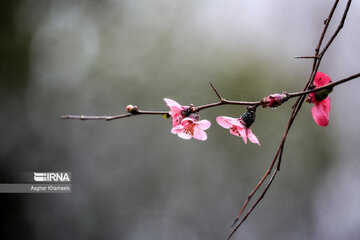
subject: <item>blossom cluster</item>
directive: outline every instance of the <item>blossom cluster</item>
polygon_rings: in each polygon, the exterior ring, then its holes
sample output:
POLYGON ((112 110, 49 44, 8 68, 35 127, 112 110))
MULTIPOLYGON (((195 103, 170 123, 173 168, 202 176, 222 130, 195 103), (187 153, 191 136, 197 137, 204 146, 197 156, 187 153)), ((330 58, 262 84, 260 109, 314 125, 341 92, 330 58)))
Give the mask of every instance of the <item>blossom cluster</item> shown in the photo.
MULTIPOLYGON (((207 135, 205 131, 211 126, 211 122, 207 120, 200 120, 200 119, 197 109, 193 106, 184 106, 175 101, 165 97, 164 100, 170 109, 169 114, 172 119, 172 127, 171 132, 178 135, 180 138, 187 139, 195 138, 203 141, 207 139, 207 135)), ((249 106, 246 112, 238 118, 224 116, 220 116, 216 118, 217 123, 224 128, 229 129, 231 134, 242 138, 246 145, 248 138, 252 143, 260 145, 260 143, 258 139, 249 127, 255 122, 255 116, 256 106, 249 106)), ((329 122, 330 102, 328 95, 332 90, 327 88, 315 92, 309 93, 306 102, 313 103, 312 114, 316 123, 321 126, 327 126, 329 122)), ((276 93, 264 98, 260 102, 261 107, 276 108, 289 99, 289 93, 284 93, 280 94, 276 93)), ((314 79, 312 88, 315 89, 329 84, 331 81, 330 77, 323 73, 317 72, 314 79)))
POLYGON ((190 139, 193 137, 199 140, 203 140, 203 141, 207 139, 207 135, 205 131, 211 126, 211 122, 207 120, 200 120, 199 122, 199 117, 198 113, 192 111, 191 106, 183 106, 173 100, 164 97, 164 100, 170 109, 169 115, 172 117, 172 128, 171 133, 175 134, 184 139, 190 139))
MULTIPOLYGON (((170 109, 169 115, 172 117, 172 128, 171 132, 175 134, 184 139, 189 139, 194 138, 200 140, 207 140, 207 135, 205 131, 211 126, 211 122, 207 120, 200 120, 199 115, 193 107, 189 106, 183 106, 173 100, 164 97, 164 100, 170 109)), ((253 143, 260 144, 256 136, 251 132, 250 127, 255 119, 255 110, 251 108, 246 112, 239 118, 233 118, 225 116, 220 116, 216 119, 219 125, 225 128, 230 129, 230 133, 243 139, 246 144, 247 142, 247 137, 253 143)))

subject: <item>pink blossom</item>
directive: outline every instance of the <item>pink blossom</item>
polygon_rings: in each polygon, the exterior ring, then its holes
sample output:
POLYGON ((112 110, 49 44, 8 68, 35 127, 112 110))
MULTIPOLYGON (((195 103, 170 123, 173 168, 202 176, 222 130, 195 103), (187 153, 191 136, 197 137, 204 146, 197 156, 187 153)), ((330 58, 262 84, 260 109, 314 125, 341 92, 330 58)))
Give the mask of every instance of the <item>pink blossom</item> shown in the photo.
POLYGON ((166 98, 164 98, 164 100, 169 107, 170 109, 169 114, 172 118, 172 123, 173 127, 175 127, 179 125, 183 119, 184 118, 183 113, 184 110, 188 108, 187 106, 181 106, 180 104, 173 100, 166 98))
MULTIPOLYGON (((314 105, 312 108, 312 113, 314 121, 320 126, 327 126, 329 122, 329 116, 331 105, 330 99, 327 95, 333 90, 331 89, 325 89, 318 92, 316 92, 308 94, 308 97, 307 102, 314 103, 314 105)), ((315 89, 326 85, 332 82, 330 77, 327 75, 321 72, 317 72, 315 76, 313 84, 315 87, 315 89)))
POLYGON ((187 117, 182 120, 180 124, 172 128, 171 133, 176 134, 180 137, 184 139, 190 139, 193 137, 199 140, 203 140, 203 141, 207 139, 207 135, 204 130, 208 129, 211 125, 211 124, 208 120, 204 120, 198 121, 194 118, 187 117))
POLYGON ((220 116, 216 118, 216 119, 219 125, 227 129, 230 129, 230 133, 236 136, 242 137, 246 145, 247 143, 247 137, 253 143, 260 145, 260 144, 256 136, 252 132, 250 128, 246 128, 246 126, 242 123, 241 119, 238 119, 230 117, 222 116, 220 116))

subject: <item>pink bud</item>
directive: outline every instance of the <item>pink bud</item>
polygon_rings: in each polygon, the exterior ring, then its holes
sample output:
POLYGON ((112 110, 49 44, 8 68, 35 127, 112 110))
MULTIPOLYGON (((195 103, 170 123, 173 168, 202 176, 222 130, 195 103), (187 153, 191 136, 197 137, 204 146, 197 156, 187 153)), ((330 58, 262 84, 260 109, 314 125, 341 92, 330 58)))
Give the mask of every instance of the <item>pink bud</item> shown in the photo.
POLYGON ((126 111, 130 113, 133 109, 135 107, 132 105, 127 105, 126 107, 126 111))
POLYGON ((281 94, 275 93, 276 94, 272 94, 267 97, 263 98, 261 101, 262 107, 276 108, 277 107, 281 105, 282 103, 286 102, 289 98, 287 94, 285 93, 281 94))
POLYGON ((126 111, 129 113, 130 113, 134 114, 138 112, 138 107, 136 106, 131 105, 127 105, 126 107, 126 111))

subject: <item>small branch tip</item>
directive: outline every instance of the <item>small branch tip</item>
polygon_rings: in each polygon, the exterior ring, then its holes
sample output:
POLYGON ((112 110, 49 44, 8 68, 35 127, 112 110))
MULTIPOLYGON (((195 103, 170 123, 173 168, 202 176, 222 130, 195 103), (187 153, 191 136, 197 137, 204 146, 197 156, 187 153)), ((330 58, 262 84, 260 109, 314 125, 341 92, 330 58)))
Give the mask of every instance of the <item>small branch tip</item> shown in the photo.
POLYGON ((222 97, 215 87, 213 85, 210 81, 209 83, 210 85, 215 92, 218 97, 222 103, 224 101, 224 97, 223 99, 222 97))

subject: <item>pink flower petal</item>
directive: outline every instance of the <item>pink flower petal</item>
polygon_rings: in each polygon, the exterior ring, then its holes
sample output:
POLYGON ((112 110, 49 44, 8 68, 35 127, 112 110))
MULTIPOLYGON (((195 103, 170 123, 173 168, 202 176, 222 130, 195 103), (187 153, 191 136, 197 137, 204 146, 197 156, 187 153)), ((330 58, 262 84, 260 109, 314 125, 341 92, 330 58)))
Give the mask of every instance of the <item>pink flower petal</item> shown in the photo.
POLYGON ((238 126, 242 126, 242 125, 238 119, 224 116, 220 116, 216 118, 216 120, 220 126, 224 127, 222 128, 227 128, 227 129, 232 127, 233 125, 238 126))
POLYGON ((181 108, 181 105, 175 101, 167 98, 164 98, 164 100, 166 103, 170 108, 174 106, 174 107, 181 108))
POLYGON ((170 111, 169 113, 170 115, 173 119, 173 126, 175 123, 175 125, 179 124, 183 117, 182 116, 182 112, 184 108, 179 108, 176 106, 172 106, 171 108, 170 106, 170 111))
POLYGON ((164 100, 169 107, 170 108, 170 112, 169 113, 172 118, 172 124, 174 128, 176 126, 181 123, 179 122, 182 120, 182 116, 181 114, 184 109, 184 107, 180 105, 180 104, 173 100, 166 98, 164 98, 164 100))
POLYGON ((197 122, 193 119, 189 117, 184 118, 181 122, 181 125, 185 126, 186 125, 191 123, 195 123, 197 122))
POLYGON ((332 82, 330 77, 327 75, 321 72, 317 72, 315 76, 313 84, 318 88, 319 87, 320 87, 324 86, 332 82))
POLYGON ((182 125, 178 125, 176 126, 171 129, 171 133, 176 134, 178 134, 184 130, 184 127, 182 125))
POLYGON ((255 135, 251 130, 252 129, 247 129, 248 137, 249 139, 252 143, 260 145, 259 141, 255 135))
POLYGON ((204 130, 202 130, 199 126, 195 126, 194 129, 194 133, 193 137, 196 139, 204 141, 207 139, 207 135, 204 130))
POLYGON ((245 144, 247 144, 247 139, 248 135, 247 137, 248 133, 247 135, 247 129, 242 129, 241 134, 241 136, 245 144))
POLYGON ((193 136, 184 131, 183 131, 179 133, 178 134, 179 137, 187 140, 192 138, 193 136))
POLYGON ((229 122, 228 117, 227 117, 220 116, 216 118, 217 123, 224 128, 230 128, 234 125, 233 124, 229 122))
POLYGON ((175 117, 175 115, 180 115, 181 113, 184 109, 183 107, 173 106, 170 107, 170 111, 171 113, 169 114, 173 116, 171 117, 175 117))
MULTIPOLYGON (((176 114, 178 115, 172 116, 172 123, 173 127, 176 127, 177 126, 181 123, 182 117, 180 114, 176 114)), ((170 115, 172 115, 171 113, 170 111, 170 115)))
POLYGON ((208 130, 206 129, 210 128, 211 124, 211 122, 207 120, 202 120, 198 122, 197 121, 197 125, 203 130, 208 130))
POLYGON ((329 116, 331 105, 330 98, 328 97, 322 101, 318 103, 315 103, 312 109, 312 113, 314 121, 320 126, 327 126, 329 122, 329 116))

